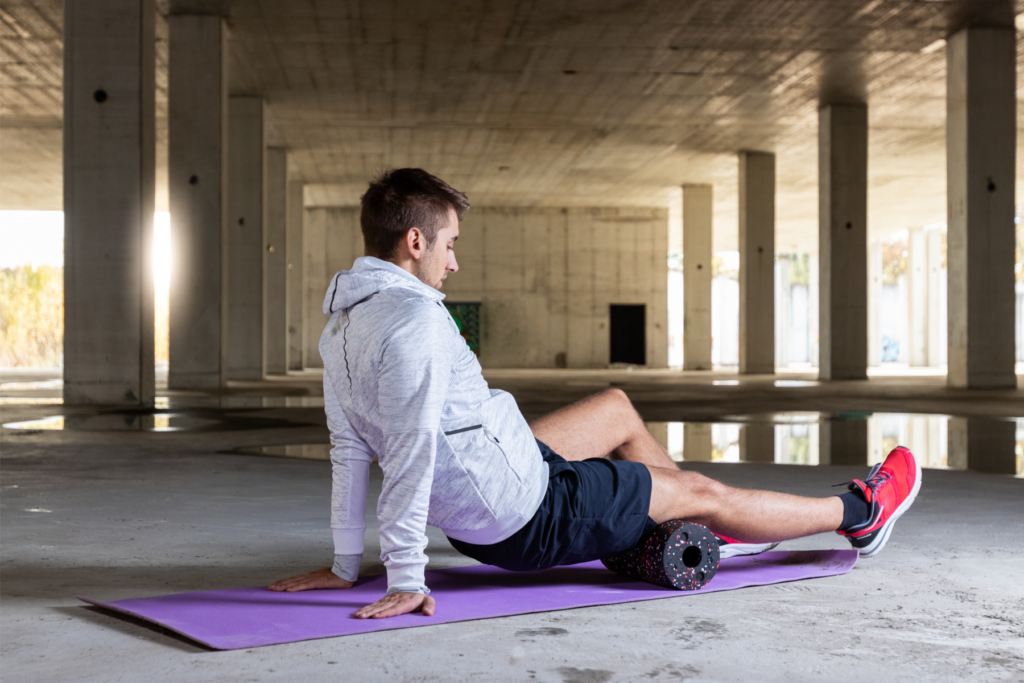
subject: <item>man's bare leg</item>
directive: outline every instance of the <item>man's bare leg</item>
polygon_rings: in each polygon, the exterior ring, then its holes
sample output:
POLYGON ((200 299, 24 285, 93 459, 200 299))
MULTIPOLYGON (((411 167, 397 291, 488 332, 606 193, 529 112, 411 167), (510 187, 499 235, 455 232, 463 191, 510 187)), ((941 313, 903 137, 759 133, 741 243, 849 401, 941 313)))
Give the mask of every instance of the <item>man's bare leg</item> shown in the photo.
POLYGON ((836 530, 843 521, 843 503, 838 497, 811 498, 773 492, 741 489, 727 486, 698 473, 681 471, 647 430, 625 393, 617 389, 610 389, 536 420, 531 425, 534 435, 568 460, 582 460, 594 457, 607 457, 643 463, 651 470, 653 484, 650 516, 658 523, 673 519, 683 519, 703 524, 720 534, 748 542, 773 542, 836 530))
POLYGON ((649 466, 677 469, 676 464, 649 432, 625 393, 618 389, 609 389, 547 415, 529 424, 535 436, 567 460, 576 461, 597 457, 606 457, 643 463, 649 466))

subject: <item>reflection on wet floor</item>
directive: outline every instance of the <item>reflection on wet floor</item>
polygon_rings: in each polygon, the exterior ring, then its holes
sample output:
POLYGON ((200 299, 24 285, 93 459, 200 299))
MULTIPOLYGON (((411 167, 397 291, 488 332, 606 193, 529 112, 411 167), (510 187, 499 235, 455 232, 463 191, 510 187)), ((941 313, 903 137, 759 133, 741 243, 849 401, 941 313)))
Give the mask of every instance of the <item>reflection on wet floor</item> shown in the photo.
POLYGON ((273 429, 286 427, 305 426, 305 423, 253 415, 225 414, 219 411, 190 410, 177 412, 113 411, 82 415, 55 415, 28 421, 6 423, 2 425, 6 429, 36 431, 56 430, 79 431, 141 431, 145 432, 224 431, 263 429, 273 429))
POLYGON ((314 460, 330 460, 331 443, 325 444, 294 444, 267 446, 247 446, 219 452, 223 454, 252 455, 268 457, 290 458, 314 460))
POLYGON ((690 422, 647 422, 648 428, 674 460, 693 462, 763 462, 804 465, 875 465, 898 444, 909 448, 926 468, 955 469, 974 469, 1024 475, 1024 420, 986 420, 922 414, 848 412, 829 415, 811 412, 752 416, 735 416, 734 420, 702 423, 690 422), (984 439, 991 449, 980 449, 991 453, 991 461, 967 462, 969 439, 984 439))

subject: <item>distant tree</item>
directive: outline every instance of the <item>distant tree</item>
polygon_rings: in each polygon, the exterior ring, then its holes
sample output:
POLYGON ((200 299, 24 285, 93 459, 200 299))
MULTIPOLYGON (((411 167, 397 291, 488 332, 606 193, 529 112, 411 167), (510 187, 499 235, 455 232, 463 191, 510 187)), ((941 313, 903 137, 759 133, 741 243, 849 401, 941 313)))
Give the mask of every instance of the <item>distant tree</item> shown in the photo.
POLYGON ((63 268, 41 265, 38 270, 27 265, 0 270, 0 367, 54 367, 62 364, 63 338, 63 268))

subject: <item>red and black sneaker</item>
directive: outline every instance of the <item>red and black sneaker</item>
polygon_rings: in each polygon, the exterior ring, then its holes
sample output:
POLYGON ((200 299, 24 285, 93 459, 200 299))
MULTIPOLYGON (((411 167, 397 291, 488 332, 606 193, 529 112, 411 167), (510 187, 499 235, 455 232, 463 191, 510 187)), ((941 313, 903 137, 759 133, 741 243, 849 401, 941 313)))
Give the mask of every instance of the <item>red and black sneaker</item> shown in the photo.
POLYGON ((854 548, 858 549, 861 557, 868 558, 879 553, 886 543, 896 520, 906 512, 914 501, 920 489, 922 476, 921 467, 912 453, 906 448, 899 446, 890 452, 884 461, 872 468, 866 480, 853 480, 847 485, 851 491, 858 491, 868 503, 870 512, 867 520, 849 529, 837 531, 840 535, 846 536, 854 548))
POLYGON ((715 534, 719 544, 720 555, 720 559, 724 559, 735 556, 752 555, 763 553, 774 548, 779 544, 778 542, 766 543, 746 543, 719 534, 715 534))

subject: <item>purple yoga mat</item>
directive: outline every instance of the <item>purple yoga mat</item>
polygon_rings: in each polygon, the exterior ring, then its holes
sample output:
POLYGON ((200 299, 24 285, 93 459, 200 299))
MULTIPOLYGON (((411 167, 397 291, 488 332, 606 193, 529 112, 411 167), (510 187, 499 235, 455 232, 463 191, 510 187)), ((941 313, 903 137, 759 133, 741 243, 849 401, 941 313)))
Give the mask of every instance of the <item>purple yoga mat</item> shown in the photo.
POLYGON ((264 587, 197 592, 105 602, 79 596, 79 600, 155 623, 214 649, 237 649, 321 638, 546 611, 692 595, 844 574, 857 563, 858 553, 854 550, 826 550, 818 551, 777 551, 723 560, 715 578, 699 591, 682 592, 639 582, 609 572, 599 561, 536 572, 516 573, 481 565, 428 571, 426 579, 438 604, 433 618, 418 613, 383 619, 360 620, 349 617, 359 608, 382 597, 387 587, 384 575, 365 579, 350 589, 285 593, 273 592, 264 587))

